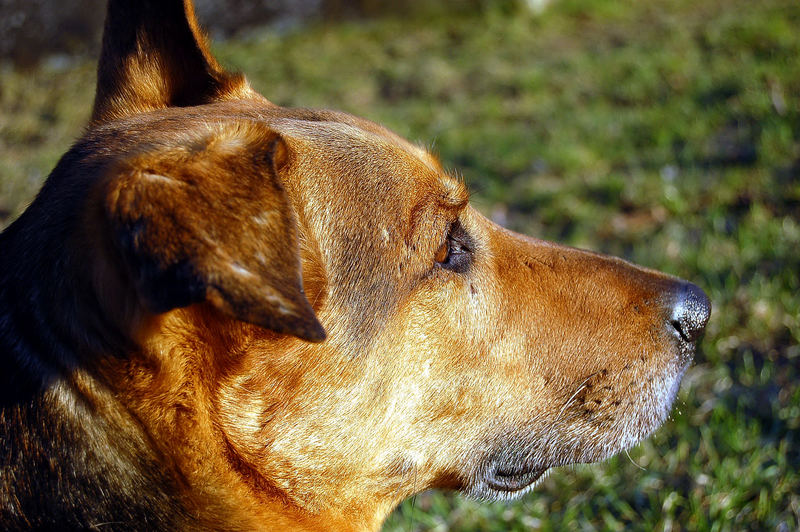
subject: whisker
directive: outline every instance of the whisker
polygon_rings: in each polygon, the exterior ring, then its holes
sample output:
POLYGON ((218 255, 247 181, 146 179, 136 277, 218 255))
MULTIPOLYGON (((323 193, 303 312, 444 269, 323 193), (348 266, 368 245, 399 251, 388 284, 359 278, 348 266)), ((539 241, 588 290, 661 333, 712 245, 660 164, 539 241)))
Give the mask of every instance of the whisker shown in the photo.
POLYGON ((579 386, 576 390, 563 406, 553 422, 557 422, 564 412, 571 404, 572 402, 582 390, 586 388, 586 383, 592 378, 598 374, 597 372, 591 374, 583 380, 579 386))
POLYGON ((643 471, 646 471, 646 468, 643 467, 635 462, 630 455, 628 449, 625 449, 624 451, 626 455, 632 464, 638 468, 643 471))

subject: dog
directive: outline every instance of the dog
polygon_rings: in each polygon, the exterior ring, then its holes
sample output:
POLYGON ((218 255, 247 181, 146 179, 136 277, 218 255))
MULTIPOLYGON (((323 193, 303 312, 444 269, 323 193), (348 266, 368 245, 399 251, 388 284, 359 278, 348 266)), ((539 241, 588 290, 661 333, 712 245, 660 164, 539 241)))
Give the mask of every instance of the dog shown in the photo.
POLYGON ((470 207, 464 184, 448 174, 436 157, 375 123, 340 112, 281 108, 255 92, 241 75, 226 72, 212 57, 187 0, 109 0, 93 113, 85 133, 61 159, 31 205, 0 237, 0 526, 5 529, 218 530, 376 530, 400 501, 428 488, 454 489, 483 499, 508 499, 529 491, 551 467, 601 460, 640 441, 665 421, 709 316, 710 301, 698 286, 618 259, 526 237, 497 226, 470 207))

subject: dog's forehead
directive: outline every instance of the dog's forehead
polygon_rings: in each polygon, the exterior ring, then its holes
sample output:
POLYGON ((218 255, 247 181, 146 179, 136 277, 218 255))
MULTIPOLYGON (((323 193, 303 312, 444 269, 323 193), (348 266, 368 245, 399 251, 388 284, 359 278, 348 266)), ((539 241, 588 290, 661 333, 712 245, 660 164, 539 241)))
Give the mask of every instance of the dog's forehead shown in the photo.
POLYGON ((344 113, 325 112, 321 120, 280 119, 270 124, 281 134, 301 144, 307 149, 321 157, 342 162, 346 160, 348 165, 379 167, 386 172, 407 176, 414 175, 427 177, 427 185, 439 189, 435 193, 447 203, 460 204, 466 202, 467 192, 463 182, 450 176, 445 170, 438 159, 426 149, 409 141, 378 124, 344 113))

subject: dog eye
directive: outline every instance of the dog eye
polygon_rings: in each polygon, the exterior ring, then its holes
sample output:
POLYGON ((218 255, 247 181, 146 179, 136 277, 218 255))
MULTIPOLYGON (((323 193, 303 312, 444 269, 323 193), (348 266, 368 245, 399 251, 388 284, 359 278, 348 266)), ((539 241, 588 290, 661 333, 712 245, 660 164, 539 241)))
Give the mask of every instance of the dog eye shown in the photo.
POLYGON ((450 253, 450 244, 449 239, 443 243, 437 251, 435 255, 435 259, 436 263, 441 264, 445 263, 449 259, 450 253))
POLYGON ((456 221, 451 228, 445 241, 436 252, 434 257, 437 265, 442 268, 461 273, 466 271, 471 261, 471 256, 472 252, 470 248, 469 237, 460 224, 456 221))

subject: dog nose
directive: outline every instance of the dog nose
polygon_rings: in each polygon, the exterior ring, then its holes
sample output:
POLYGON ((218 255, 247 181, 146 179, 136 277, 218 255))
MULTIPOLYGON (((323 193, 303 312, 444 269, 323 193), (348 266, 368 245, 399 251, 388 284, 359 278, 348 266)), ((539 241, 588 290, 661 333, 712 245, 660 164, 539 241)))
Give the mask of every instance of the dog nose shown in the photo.
POLYGON ((710 315, 711 305, 708 297, 702 289, 692 283, 680 281, 675 288, 675 295, 672 310, 671 323, 681 337, 688 342, 695 342, 703 332, 710 315))

